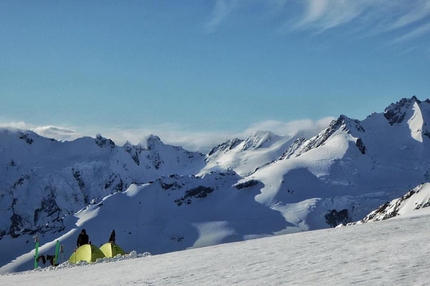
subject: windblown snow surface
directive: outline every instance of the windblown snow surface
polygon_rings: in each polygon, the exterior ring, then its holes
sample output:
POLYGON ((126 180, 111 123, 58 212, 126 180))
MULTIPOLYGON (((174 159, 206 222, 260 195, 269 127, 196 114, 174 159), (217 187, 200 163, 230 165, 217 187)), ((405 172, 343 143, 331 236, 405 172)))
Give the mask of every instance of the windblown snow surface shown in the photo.
POLYGON ((66 262, 55 268, 50 267, 0 276, 0 285, 161 285, 339 285, 428 285, 429 256, 430 216, 429 207, 393 219, 340 228, 311 231, 244 241, 158 255, 138 254, 134 252, 127 256, 101 260, 92 264, 70 265, 66 262))

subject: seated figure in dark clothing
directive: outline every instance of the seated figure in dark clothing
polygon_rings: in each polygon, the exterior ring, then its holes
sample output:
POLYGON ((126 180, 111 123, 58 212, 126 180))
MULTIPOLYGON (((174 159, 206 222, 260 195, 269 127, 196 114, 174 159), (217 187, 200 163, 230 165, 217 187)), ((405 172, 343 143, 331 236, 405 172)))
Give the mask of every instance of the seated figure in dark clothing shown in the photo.
POLYGON ((109 238, 109 242, 115 244, 116 240, 115 230, 112 230, 112 231, 109 238))
POLYGON ((89 237, 86 233, 86 231, 87 230, 83 229, 82 230, 78 237, 77 242, 77 247, 79 248, 81 246, 89 243, 89 237))

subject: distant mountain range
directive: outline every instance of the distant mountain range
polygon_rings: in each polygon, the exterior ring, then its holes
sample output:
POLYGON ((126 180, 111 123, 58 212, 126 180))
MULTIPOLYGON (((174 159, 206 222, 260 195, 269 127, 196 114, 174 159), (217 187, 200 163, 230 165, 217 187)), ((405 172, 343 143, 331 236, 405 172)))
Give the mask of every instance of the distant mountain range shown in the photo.
POLYGON ((45 251, 51 251, 55 240, 59 238, 69 251, 74 249, 78 229, 86 228, 94 244, 100 244, 107 239, 112 228, 116 230, 118 242, 125 250, 147 251, 154 254, 210 245, 294 232, 325 228, 360 220, 377 208, 430 181, 430 100, 421 101, 414 96, 391 104, 382 113, 374 113, 361 121, 342 115, 313 138, 304 138, 299 134, 279 136, 269 131, 260 131, 245 139, 232 139, 215 147, 207 154, 187 151, 180 147, 165 145, 158 136, 150 136, 146 142, 136 145, 128 143, 118 146, 110 140, 99 135, 95 138, 85 137, 69 142, 61 142, 40 136, 30 131, 2 128, 0 132, 0 246, 5 252, 0 259, 0 272, 23 270, 31 267, 32 235, 39 235, 46 244, 45 251))

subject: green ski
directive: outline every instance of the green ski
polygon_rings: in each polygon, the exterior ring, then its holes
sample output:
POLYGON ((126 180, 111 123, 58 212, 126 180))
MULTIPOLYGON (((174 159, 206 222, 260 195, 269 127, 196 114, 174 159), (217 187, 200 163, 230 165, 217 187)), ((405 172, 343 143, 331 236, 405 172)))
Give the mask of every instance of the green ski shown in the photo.
POLYGON ((32 238, 34 238, 35 246, 34 264, 34 268, 35 270, 38 266, 38 258, 39 254, 38 256, 39 248, 39 239, 37 235, 32 238))
POLYGON ((54 259, 54 266, 57 266, 58 264, 58 258, 60 247, 60 242, 58 239, 56 242, 55 256, 54 259))

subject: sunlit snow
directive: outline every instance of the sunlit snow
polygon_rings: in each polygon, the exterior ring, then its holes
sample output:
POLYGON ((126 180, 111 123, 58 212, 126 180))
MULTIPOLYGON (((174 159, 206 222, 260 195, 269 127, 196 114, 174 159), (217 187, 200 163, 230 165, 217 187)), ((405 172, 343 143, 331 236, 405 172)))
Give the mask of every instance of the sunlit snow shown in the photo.
POLYGON ((151 256, 146 253, 138 254, 134 252, 127 256, 101 260, 93 264, 70 265, 66 262, 56 268, 48 267, 35 270, 0 276, 0 284, 5 285, 186 285, 364 285, 428 285, 428 274, 430 249, 428 245, 430 229, 430 214, 428 210, 421 210, 413 215, 385 221, 334 229, 313 231, 252 240, 151 256))

